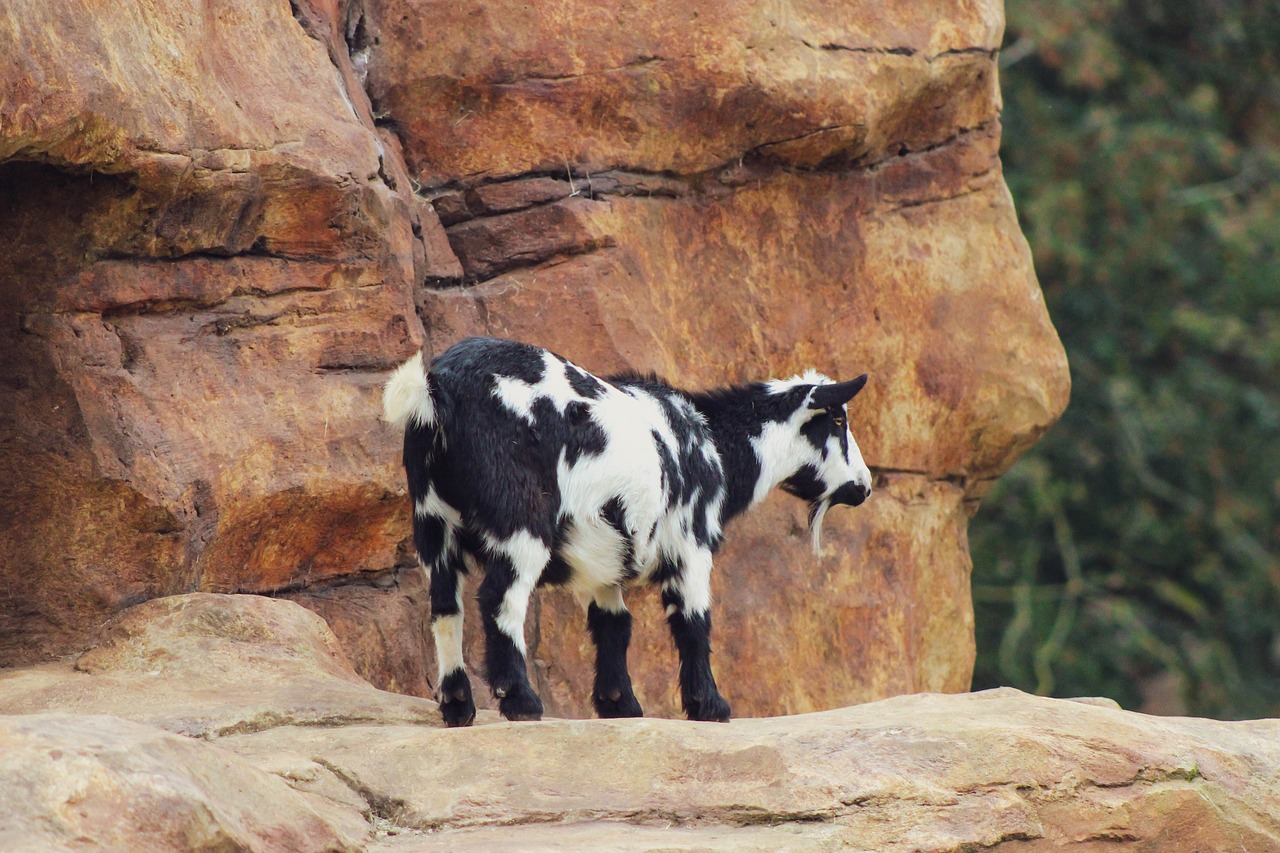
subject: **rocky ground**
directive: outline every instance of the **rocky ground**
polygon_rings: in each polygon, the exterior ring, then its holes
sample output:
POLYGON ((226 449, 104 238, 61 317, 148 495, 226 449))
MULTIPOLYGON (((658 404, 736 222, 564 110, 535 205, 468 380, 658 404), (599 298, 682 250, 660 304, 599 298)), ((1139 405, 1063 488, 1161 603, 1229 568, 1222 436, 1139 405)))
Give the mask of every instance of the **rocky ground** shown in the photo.
POLYGON ((819 713, 712 724, 667 719, 506 722, 485 711, 472 729, 442 729, 433 702, 376 690, 354 673, 322 619, 291 602, 257 596, 195 594, 155 600, 130 609, 105 629, 105 643, 74 660, 0 673, 0 850, 69 850, 95 845, 136 851, 197 849, 441 851, 698 850, 1035 851, 1039 850, 1280 851, 1280 721, 1235 722, 1154 718, 1123 711, 1107 700, 1052 701, 1007 689, 967 695, 920 694, 819 713))

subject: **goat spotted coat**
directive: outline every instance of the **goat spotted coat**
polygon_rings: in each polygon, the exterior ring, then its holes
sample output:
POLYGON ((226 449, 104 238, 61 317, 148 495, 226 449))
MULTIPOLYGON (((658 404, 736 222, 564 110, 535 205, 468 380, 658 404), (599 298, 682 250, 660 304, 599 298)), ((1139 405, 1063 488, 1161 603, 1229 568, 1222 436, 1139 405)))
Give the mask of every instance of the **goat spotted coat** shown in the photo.
POLYGON ((822 516, 832 504, 860 504, 870 493, 871 477, 846 422, 845 406, 867 378, 837 384, 814 372, 790 379, 691 393, 639 374, 599 378, 547 350, 512 341, 473 337, 456 344, 425 369, 420 353, 396 371, 384 392, 384 418, 404 428, 404 463, 414 507, 414 541, 430 583, 432 623, 439 665, 438 700, 448 725, 470 724, 475 705, 462 657, 462 593, 469 560, 484 572, 478 595, 486 636, 485 675, 507 719, 538 719, 543 709, 527 678, 524 624, 530 594, 537 585, 565 585, 587 604, 587 624, 598 653, 592 703, 602 717, 640 716, 625 662, 632 624, 621 594, 629 584, 659 584, 667 619, 679 653, 682 704, 690 719, 727 720, 730 713, 710 669, 710 572, 725 524, 778 486, 809 502, 816 547, 822 516))

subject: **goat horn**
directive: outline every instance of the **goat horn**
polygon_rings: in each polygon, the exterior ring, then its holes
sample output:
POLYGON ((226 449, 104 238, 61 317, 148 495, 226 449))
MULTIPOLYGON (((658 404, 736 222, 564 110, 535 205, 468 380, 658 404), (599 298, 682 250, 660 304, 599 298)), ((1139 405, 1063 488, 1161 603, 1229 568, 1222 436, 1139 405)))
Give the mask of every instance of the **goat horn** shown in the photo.
POLYGON ((812 393, 808 405, 809 409, 823 409, 843 405, 853 398, 866 385, 868 374, 863 374, 856 378, 845 382, 828 385, 817 386, 812 393))

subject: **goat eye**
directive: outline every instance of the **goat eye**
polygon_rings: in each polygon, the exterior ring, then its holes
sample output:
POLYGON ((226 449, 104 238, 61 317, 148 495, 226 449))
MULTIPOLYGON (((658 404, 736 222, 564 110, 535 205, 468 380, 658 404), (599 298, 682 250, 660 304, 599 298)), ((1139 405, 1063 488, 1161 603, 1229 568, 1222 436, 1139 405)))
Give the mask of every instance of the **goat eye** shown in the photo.
POLYGON ((837 427, 844 427, 846 423, 846 417, 838 415, 833 418, 834 422, 837 427))

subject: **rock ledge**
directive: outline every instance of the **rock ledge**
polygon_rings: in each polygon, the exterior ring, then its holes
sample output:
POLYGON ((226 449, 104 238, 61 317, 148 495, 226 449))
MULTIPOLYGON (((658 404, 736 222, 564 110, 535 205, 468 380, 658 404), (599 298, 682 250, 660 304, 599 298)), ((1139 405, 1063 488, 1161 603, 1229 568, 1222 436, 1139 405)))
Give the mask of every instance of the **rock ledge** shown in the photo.
POLYGON ((1006 851, 1131 849, 1157 851, 1280 851, 1280 720, 1241 722, 1155 718, 1124 711, 1105 701, 1052 700, 1005 689, 966 695, 919 694, 819 713, 708 724, 672 720, 503 722, 487 711, 470 730, 443 729, 432 702, 378 691, 355 676, 323 621, 292 602, 257 597, 196 594, 140 604, 109 626, 105 643, 78 661, 0 673, 0 810, 9 817, 0 837, 4 849, 66 849, 85 842, 148 850, 184 849, 201 844, 256 850, 564 850, 743 850, 1006 851))

